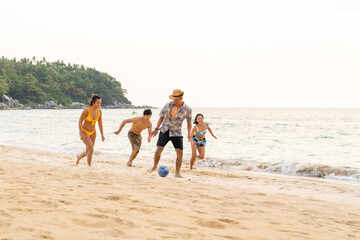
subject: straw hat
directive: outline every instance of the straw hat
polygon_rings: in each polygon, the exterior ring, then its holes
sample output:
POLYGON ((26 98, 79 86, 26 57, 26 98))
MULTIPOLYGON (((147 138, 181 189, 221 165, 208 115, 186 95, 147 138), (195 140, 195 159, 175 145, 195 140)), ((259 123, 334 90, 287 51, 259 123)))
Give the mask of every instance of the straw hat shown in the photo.
POLYGON ((173 94, 168 97, 173 100, 174 99, 182 97, 184 94, 184 92, 178 89, 174 89, 176 90, 173 90, 173 94))

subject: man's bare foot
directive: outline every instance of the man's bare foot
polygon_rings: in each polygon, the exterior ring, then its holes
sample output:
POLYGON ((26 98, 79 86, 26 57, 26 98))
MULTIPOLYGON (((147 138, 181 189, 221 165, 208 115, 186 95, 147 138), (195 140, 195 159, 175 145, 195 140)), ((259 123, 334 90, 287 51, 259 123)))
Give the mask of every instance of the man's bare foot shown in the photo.
POLYGON ((156 169, 154 167, 150 169, 147 169, 147 172, 151 173, 156 169))
POLYGON ((78 166, 80 160, 79 156, 80 157, 79 155, 76 156, 77 160, 75 166, 78 166))
POLYGON ((128 161, 130 162, 127 162, 127 166, 130 167, 132 167, 132 162, 128 161))
POLYGON ((175 177, 178 178, 182 178, 184 177, 179 174, 175 174, 175 177))

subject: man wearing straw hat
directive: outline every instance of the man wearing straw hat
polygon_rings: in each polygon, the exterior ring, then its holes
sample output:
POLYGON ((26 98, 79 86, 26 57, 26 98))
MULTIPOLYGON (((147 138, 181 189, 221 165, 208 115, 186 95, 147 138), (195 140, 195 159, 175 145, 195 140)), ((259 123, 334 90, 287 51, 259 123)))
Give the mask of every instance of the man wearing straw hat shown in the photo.
POLYGON ((187 119, 188 141, 190 141, 190 133, 192 125, 192 109, 184 103, 183 98, 184 92, 178 89, 175 89, 172 94, 168 97, 173 100, 164 106, 160 113, 160 117, 157 123, 155 130, 151 134, 152 138, 156 136, 159 130, 160 130, 159 138, 158 138, 156 151, 154 155, 154 166, 147 171, 150 173, 157 169, 157 166, 161 156, 161 154, 166 144, 171 141, 175 149, 177 156, 176 160, 176 164, 175 177, 181 177, 180 170, 182 162, 183 154, 183 139, 181 131, 182 123, 185 118, 187 119))

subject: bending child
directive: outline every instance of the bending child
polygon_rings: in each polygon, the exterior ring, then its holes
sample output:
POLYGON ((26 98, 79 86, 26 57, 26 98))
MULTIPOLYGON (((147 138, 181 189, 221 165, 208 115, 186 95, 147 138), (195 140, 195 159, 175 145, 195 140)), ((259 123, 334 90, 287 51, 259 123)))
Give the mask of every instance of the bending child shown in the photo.
POLYGON ((194 123, 195 125, 192 130, 191 133, 192 137, 191 146, 192 152, 192 156, 190 160, 190 168, 192 171, 196 158, 196 152, 198 151, 199 153, 198 158, 203 159, 205 156, 205 152, 206 140, 205 135, 207 131, 207 129, 216 140, 217 138, 213 133, 208 123, 204 122, 204 116, 200 113, 196 115, 194 123))
POLYGON ((132 146, 132 150, 127 166, 131 167, 133 161, 136 157, 139 151, 141 146, 142 140, 141 132, 145 129, 147 128, 148 130, 148 141, 149 143, 151 139, 150 136, 152 129, 152 124, 150 120, 151 116, 152 116, 152 112, 150 109, 146 109, 143 113, 143 117, 136 117, 129 119, 124 120, 121 124, 118 131, 114 132, 117 135, 121 132, 122 128, 128 123, 132 123, 132 127, 130 129, 128 133, 128 137, 130 142, 132 146))

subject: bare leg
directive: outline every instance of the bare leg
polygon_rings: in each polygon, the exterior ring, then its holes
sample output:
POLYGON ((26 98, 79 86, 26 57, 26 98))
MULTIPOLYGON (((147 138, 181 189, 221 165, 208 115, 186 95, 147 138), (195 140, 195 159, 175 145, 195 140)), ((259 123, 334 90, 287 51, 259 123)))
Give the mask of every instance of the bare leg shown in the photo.
POLYGON ((205 155, 205 146, 199 146, 198 149, 199 153, 198 158, 200 159, 204 159, 205 155))
POLYGON ((183 152, 183 151, 179 149, 175 149, 176 151, 177 156, 176 163, 175 177, 183 177, 180 174, 180 169, 182 164, 183 152))
POLYGON ((135 150, 132 150, 129 160, 127 164, 127 166, 131 167, 132 166, 132 162, 136 157, 139 151, 140 147, 136 147, 136 148, 133 149, 135 150))
POLYGON ((164 147, 162 147, 158 146, 154 155, 154 164, 152 168, 147 170, 150 173, 156 170, 157 168, 158 163, 160 159, 162 151, 163 151, 164 147))
POLYGON ((88 147, 87 147, 91 141, 90 137, 83 131, 81 131, 80 136, 82 141, 85 145, 86 146, 86 150, 79 155, 77 155, 76 167, 78 165, 80 161, 83 157, 87 156, 88 152, 88 147))
POLYGON ((92 144, 92 148, 89 149, 87 157, 88 166, 90 167, 92 162, 93 152, 94 152, 94 148, 96 137, 96 130, 90 137, 92 144))
POLYGON ((196 146, 192 140, 191 144, 192 154, 190 161, 190 170, 194 169, 193 168, 193 166, 196 160, 196 158, 197 144, 196 146))
POLYGON ((96 134, 95 132, 90 136, 83 131, 82 130, 82 135, 81 139, 85 145, 86 147, 86 151, 85 151, 81 154, 77 156, 76 166, 77 165, 78 165, 80 161, 80 159, 86 156, 87 156, 88 165, 91 166, 92 155, 94 150, 94 142, 95 140, 96 134), (93 136, 94 134, 95 136, 93 136))
POLYGON ((88 153, 86 149, 84 152, 79 155, 77 155, 77 158, 76 165, 78 165, 80 160, 84 157, 87 156, 87 152, 88 153))

